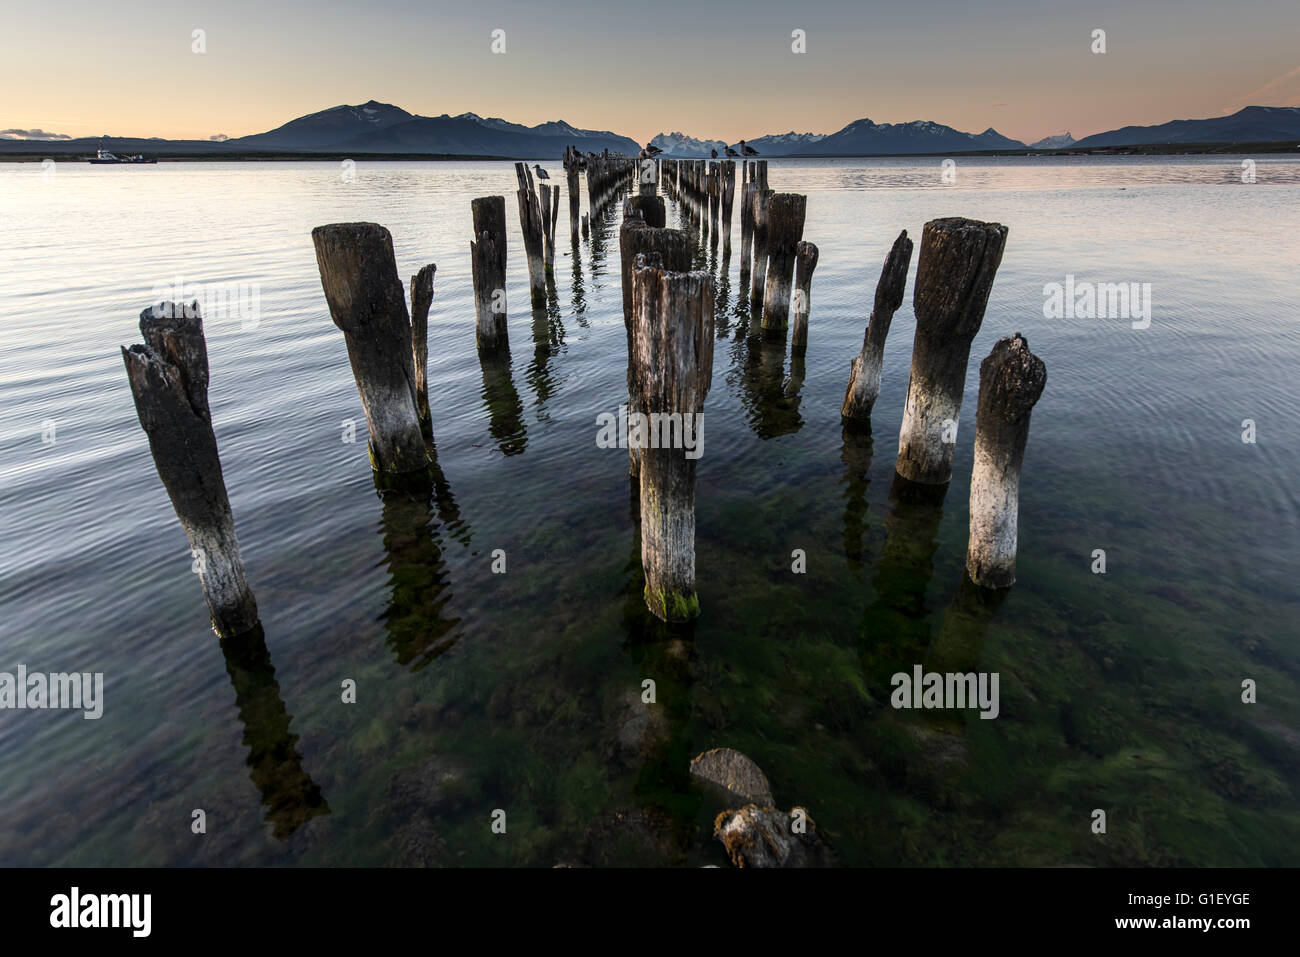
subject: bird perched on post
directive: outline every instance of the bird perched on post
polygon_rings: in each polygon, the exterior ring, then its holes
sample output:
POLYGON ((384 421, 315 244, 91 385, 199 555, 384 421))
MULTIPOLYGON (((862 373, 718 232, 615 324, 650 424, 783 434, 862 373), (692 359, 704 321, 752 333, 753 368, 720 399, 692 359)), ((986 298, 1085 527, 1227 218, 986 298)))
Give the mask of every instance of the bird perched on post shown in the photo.
POLYGON ((544 180, 549 179, 549 174, 538 164, 534 164, 534 170, 538 179, 544 180))
POLYGON ((740 155, 736 150, 730 147, 726 147, 725 152, 726 156, 731 157, 736 157, 740 155))
POLYGON ((747 145, 745 141, 743 139, 738 143, 741 148, 741 153, 746 156, 752 156, 759 155, 758 151, 752 147, 747 145))
POLYGON ((715 159, 718 158, 718 153, 716 149, 711 149, 711 158, 715 159))
POLYGON ((658 155, 664 151, 651 143, 649 143, 645 146, 644 150, 648 157, 652 157, 658 155))

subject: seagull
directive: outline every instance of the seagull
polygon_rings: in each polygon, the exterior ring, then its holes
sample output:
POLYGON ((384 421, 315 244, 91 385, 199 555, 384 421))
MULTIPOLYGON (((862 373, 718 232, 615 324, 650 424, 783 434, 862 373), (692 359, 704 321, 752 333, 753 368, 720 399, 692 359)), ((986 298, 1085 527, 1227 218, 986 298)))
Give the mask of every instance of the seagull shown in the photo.
POLYGON ((647 155, 653 157, 663 152, 663 150, 652 144, 646 144, 645 151, 647 155))
POLYGON ((738 143, 741 148, 741 153, 746 156, 754 156, 759 155, 757 150, 747 145, 743 139, 738 143))
POLYGON ((726 147, 725 152, 726 156, 731 157, 735 157, 739 156, 736 150, 730 147, 726 147))
POLYGON ((534 169, 538 179, 544 180, 549 179, 549 175, 539 164, 535 164, 534 169))

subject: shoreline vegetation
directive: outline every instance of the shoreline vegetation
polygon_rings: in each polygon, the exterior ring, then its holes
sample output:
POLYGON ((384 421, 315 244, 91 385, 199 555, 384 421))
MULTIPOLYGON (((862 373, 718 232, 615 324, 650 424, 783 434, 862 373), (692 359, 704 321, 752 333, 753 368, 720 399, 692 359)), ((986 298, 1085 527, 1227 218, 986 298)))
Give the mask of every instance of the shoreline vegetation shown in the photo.
MULTIPOLYGON (((1160 144, 1084 148, 991 150, 982 151, 869 154, 854 155, 832 154, 769 155, 766 159, 842 159, 934 157, 960 156, 965 157, 1016 156, 1049 157, 1097 156, 1240 155, 1270 153, 1300 155, 1300 144, 1286 140, 1280 141, 1240 143, 1160 144)), ((388 152, 379 153, 323 151, 237 150, 188 151, 160 150, 147 155, 160 161, 226 162, 340 161, 350 159, 372 162, 403 161, 517 161, 521 157, 495 155, 388 152)), ((59 151, 57 143, 54 150, 45 152, 29 149, 17 151, 0 149, 0 162, 43 162, 46 158, 59 162, 84 163, 90 157, 79 151, 59 151)), ((548 157, 526 157, 548 161, 557 159, 548 157)))

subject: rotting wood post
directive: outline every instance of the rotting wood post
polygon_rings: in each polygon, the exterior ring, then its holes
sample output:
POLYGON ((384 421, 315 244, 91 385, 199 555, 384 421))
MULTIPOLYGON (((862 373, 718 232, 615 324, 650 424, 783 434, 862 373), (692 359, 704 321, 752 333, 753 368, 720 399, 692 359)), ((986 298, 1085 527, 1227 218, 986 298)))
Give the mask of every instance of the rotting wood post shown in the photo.
POLYGON ((566 147, 566 160, 565 165, 569 212, 571 239, 576 241, 579 237, 580 223, 580 187, 579 182, 580 174, 576 151, 573 147, 566 147))
POLYGON ((763 304, 768 252, 768 232, 770 203, 774 193, 768 189, 757 187, 751 190, 753 262, 751 274, 750 304, 751 312, 757 312, 763 304))
POLYGON ((543 182, 540 186, 540 207, 543 236, 543 255, 545 272, 549 276, 553 276, 555 256, 555 229, 558 217, 559 199, 558 183, 555 187, 543 182))
POLYGON ((721 169, 722 235, 724 255, 729 255, 731 248, 731 239, 735 184, 735 161, 728 160, 723 163, 721 169))
POLYGON ((476 344, 481 355, 509 349, 507 326, 506 301, 506 220, 504 195, 475 198, 471 204, 475 239, 470 242, 470 253, 476 317, 476 344))
POLYGON ((901 430, 896 471, 903 477, 919 484, 945 484, 951 479, 952 463, 971 343, 980 328, 996 272, 1002 258, 1007 232, 1006 226, 960 218, 930 220, 924 227, 914 290, 915 332, 909 386, 901 430))
POLYGON ((416 409, 422 432, 426 441, 432 443, 433 437, 431 413, 428 398, 427 375, 428 347, 428 319, 433 299, 436 264, 431 263, 421 268, 415 276, 411 277, 410 286, 413 366, 415 375, 416 409))
POLYGON ((1019 482, 1032 410, 1044 390, 1047 376, 1044 362, 1030 351, 1026 340, 1019 332, 998 341, 981 364, 974 458, 970 495, 969 536, 966 560, 967 572, 974 583, 986 588, 1008 588, 1015 582, 1018 529, 1019 482))
POLYGON ((531 172, 526 163, 516 162, 515 167, 519 187, 517 193, 520 221, 528 267, 530 284, 530 298, 534 306, 545 305, 546 296, 543 224, 543 214, 531 172))
POLYGON ((740 296, 743 296, 751 269, 753 228, 753 210, 752 197, 754 185, 749 176, 751 164, 746 161, 743 165, 745 178, 741 186, 740 203, 741 250, 740 273, 740 296))
POLYGON ((771 196, 768 212, 767 233, 767 269, 763 304, 762 327, 766 335, 783 335, 789 321, 790 303, 798 246, 801 241, 806 211, 806 196, 792 193, 778 193, 771 196))
POLYGON ((866 329, 860 354, 851 362, 851 373, 841 411, 842 420, 869 426, 872 409, 879 395, 885 342, 894 314, 902 304, 913 246, 904 229, 897 238, 887 256, 876 287, 873 309, 866 329))
POLYGON ((312 234, 324 292, 334 324, 344 333, 349 359, 369 429, 369 446, 372 468, 381 473, 415 472, 428 466, 429 459, 417 412, 411 326, 403 286, 398 276, 391 236, 385 227, 371 223, 345 223, 316 227, 312 234))
POLYGON ((695 493, 697 460, 703 449, 702 410, 711 383, 714 341, 714 286, 707 271, 676 272, 649 263, 646 257, 639 257, 634 269, 634 350, 632 368, 637 412, 649 417, 649 429, 656 441, 641 449, 640 500, 643 568, 646 576, 644 595, 648 610, 665 621, 686 621, 700 614, 695 577, 695 493), (661 441, 675 417, 678 424, 678 442, 661 441), (694 452, 686 444, 689 435, 694 452))
POLYGON ((716 247, 718 238, 718 229, 720 217, 721 191, 720 192, 721 180, 720 164, 716 161, 709 164, 706 185, 707 193, 710 245, 716 247))
POLYGON ((818 247, 812 243, 801 240, 796 247, 795 289, 792 296, 792 337, 791 342, 792 356, 802 356, 806 351, 810 310, 810 296, 812 276, 817 264, 819 256, 818 247))
POLYGON ((140 424, 147 436, 155 466, 188 539, 214 630, 222 639, 247 633, 258 627, 257 606, 246 580, 208 404, 209 369, 201 315, 197 301, 190 307, 175 303, 160 303, 141 312, 139 323, 144 342, 121 350, 140 424))
MULTIPOLYGON (((628 206, 650 197, 630 197, 625 200, 625 217, 619 236, 622 280, 623 307, 628 348, 628 369, 629 409, 636 409, 635 381, 632 370, 632 359, 635 349, 633 338, 633 272, 637 257, 643 254, 669 271, 686 272, 690 270, 692 259, 691 241, 687 233, 648 224, 642 219, 638 210, 647 206, 654 212, 653 204, 628 206)), ((640 451, 628 442, 630 474, 638 474, 640 466, 640 451)), ((665 217, 662 199, 656 199, 659 205, 658 220, 661 224, 665 217)))
POLYGON ((623 198, 623 212, 625 217, 631 215, 633 211, 637 212, 646 225, 661 228, 666 227, 666 205, 663 199, 657 196, 641 195, 636 195, 623 198))

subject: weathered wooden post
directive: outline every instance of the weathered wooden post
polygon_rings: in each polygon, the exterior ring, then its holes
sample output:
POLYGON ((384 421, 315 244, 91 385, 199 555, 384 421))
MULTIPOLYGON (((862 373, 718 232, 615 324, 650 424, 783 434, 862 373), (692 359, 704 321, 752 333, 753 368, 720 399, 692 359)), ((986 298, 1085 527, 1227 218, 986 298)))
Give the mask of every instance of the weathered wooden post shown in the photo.
POLYGON ((576 148, 570 146, 566 147, 564 165, 566 175, 571 237, 574 241, 578 240, 580 225, 580 165, 576 148))
POLYGON ((1032 409, 1045 389, 1046 365, 1030 351, 1026 339, 1018 333, 998 341, 988 357, 981 362, 974 459, 971 483, 969 533, 966 567, 972 581, 986 588, 1007 588, 1015 582, 1018 529, 1019 482, 1032 409))
POLYGON ((806 196, 792 193, 778 193, 771 196, 768 210, 767 233, 767 266, 765 290, 763 300, 762 328, 767 336, 783 335, 788 325, 791 293, 798 247, 801 240, 806 211, 806 196))
POLYGON ((744 181, 742 183, 740 199, 741 253, 740 272, 740 290, 738 298, 742 298, 745 294, 751 270, 752 252, 753 205, 752 197, 754 184, 750 177, 751 163, 743 162, 744 181))
MULTIPOLYGON (((632 358, 635 351, 633 305, 633 277, 636 260, 641 254, 671 272, 688 272, 692 259, 690 239, 685 232, 649 225, 640 216, 639 209, 648 209, 661 224, 666 217, 663 199, 637 196, 624 199, 625 218, 619 233, 624 317, 628 344, 628 365, 629 409, 636 409, 635 381, 632 370, 632 358)), ((632 474, 639 474, 640 452, 629 442, 629 469, 632 474)))
POLYGON ((428 318, 433 298, 433 286, 437 265, 431 263, 421 268, 415 276, 411 277, 410 284, 413 364, 415 376, 416 408, 422 432, 427 443, 433 441, 431 414, 428 399, 427 376, 428 344, 428 318))
POLYGON ((713 285, 707 271, 681 272, 667 270, 639 257, 634 272, 634 347, 632 370, 637 412, 650 417, 651 444, 641 451, 640 497, 643 566, 646 574, 645 601, 651 612, 665 621, 685 621, 700 614, 695 584, 695 484, 697 459, 703 450, 702 409, 711 384, 714 336, 713 285), (665 441, 676 424, 678 441, 665 441), (695 450, 686 447, 690 437, 695 450))
POLYGON ((869 427, 872 408, 879 394, 885 341, 894 315, 903 300, 913 245, 904 229, 895 241, 885 261, 876 289, 873 309, 864 336, 863 346, 858 356, 851 362, 851 373, 841 411, 842 420, 869 427))
POLYGON ((470 243, 470 252, 476 316, 476 344, 481 355, 509 349, 506 308, 506 226, 505 201, 503 196, 490 196, 474 199, 471 204, 475 239, 470 243))
POLYGON ((401 473, 425 469, 429 460, 418 417, 411 328, 403 287, 397 272, 391 237, 386 227, 371 223, 346 223, 316 227, 312 234, 322 284, 333 322, 344 334, 352 370, 367 421, 372 468, 381 473, 401 473))
POLYGON ((802 356, 806 351, 810 310, 810 295, 812 276, 817 264, 819 256, 818 247, 813 243, 802 241, 796 246, 796 266, 795 289, 792 297, 793 327, 791 346, 793 356, 802 356))
POLYGON ((994 278, 1002 257, 1007 231, 1005 226, 959 218, 931 220, 924 228, 914 291, 915 332, 910 380, 901 431, 896 471, 904 478, 922 484, 945 484, 950 480, 956 434, 971 343, 980 328, 994 278))
POLYGON ((731 238, 735 184, 735 161, 728 160, 722 163, 721 170, 722 181, 721 190, 722 212, 722 232, 724 255, 729 255, 731 248, 731 238))
POLYGON ((719 162, 710 162, 708 170, 707 186, 708 200, 708 212, 710 239, 710 247, 716 247, 718 240, 718 231, 721 209, 721 171, 719 162))
POLYGON ((529 272, 531 301, 534 306, 545 304, 546 298, 543 211, 540 206, 531 171, 524 162, 516 162, 515 167, 519 187, 517 194, 520 220, 529 272))
POLYGON ((623 211, 625 218, 638 214, 644 223, 649 226, 662 228, 666 226, 666 205, 663 199, 657 196, 641 195, 627 196, 623 202, 623 211))
POLYGON ((543 256, 545 272, 548 277, 553 276, 555 256, 555 229, 558 217, 559 199, 558 183, 555 187, 543 182, 540 186, 540 208, 543 237, 543 256))
POLYGON ((209 369, 201 315, 197 301, 190 307, 174 303, 159 304, 141 312, 139 323, 144 342, 121 350, 139 421, 148 438, 155 466, 186 534, 215 632, 223 638, 248 633, 258 626, 257 606, 246 580, 208 404, 209 369))
POLYGON ((768 234, 770 202, 774 194, 768 189, 756 187, 751 190, 753 263, 751 275, 750 306, 752 312, 757 312, 763 304, 768 256, 768 234))

